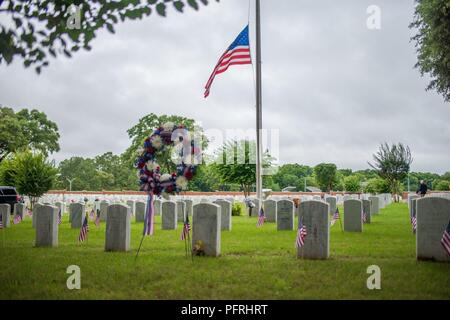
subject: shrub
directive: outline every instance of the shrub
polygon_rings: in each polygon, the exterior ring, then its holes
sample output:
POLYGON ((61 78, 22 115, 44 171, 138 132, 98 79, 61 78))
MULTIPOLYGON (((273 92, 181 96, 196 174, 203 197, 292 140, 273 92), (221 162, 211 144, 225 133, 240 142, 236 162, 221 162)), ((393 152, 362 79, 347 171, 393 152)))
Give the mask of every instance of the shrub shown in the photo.
POLYGON ((443 191, 449 191, 450 189, 450 181, 442 180, 441 180, 435 185, 434 190, 443 191))
POLYGON ((235 202, 234 202, 232 206, 232 216, 241 216, 244 212, 244 210, 245 208, 243 203, 235 202))

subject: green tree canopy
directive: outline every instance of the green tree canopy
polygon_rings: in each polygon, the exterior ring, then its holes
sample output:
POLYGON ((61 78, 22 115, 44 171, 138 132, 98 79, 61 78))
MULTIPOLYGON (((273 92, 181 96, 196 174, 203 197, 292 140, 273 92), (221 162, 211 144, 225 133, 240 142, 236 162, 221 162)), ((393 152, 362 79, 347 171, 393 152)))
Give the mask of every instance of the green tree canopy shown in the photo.
POLYGON ((400 184, 407 176, 412 162, 412 158, 410 150, 408 146, 404 146, 402 143, 394 144, 390 147, 386 142, 380 145, 379 151, 375 154, 373 156, 374 163, 368 163, 371 167, 377 171, 378 175, 389 183, 390 191, 396 194, 400 194, 400 184))
POLYGON ((120 156, 108 152, 93 158, 72 157, 62 161, 59 165, 60 174, 58 178, 58 188, 70 190, 70 180, 72 180, 72 190, 76 191, 80 191, 84 190, 91 191, 109 190, 113 191, 128 190, 138 190, 138 183, 136 171, 128 166, 120 156))
POLYGON ((42 68, 49 65, 49 56, 57 57, 58 53, 70 57, 80 49, 90 50, 92 41, 96 36, 96 32, 100 29, 106 28, 109 32, 114 33, 114 25, 120 21, 141 19, 155 11, 161 16, 166 16, 167 5, 172 5, 178 11, 182 13, 187 3, 192 9, 199 10, 200 4, 207 5, 209 0, 123 0, 119 1, 97 0, 50 1, 46 0, 5 0, 0 2, 0 14, 11 19, 0 19, 0 64, 4 61, 9 64, 16 58, 22 59, 25 67, 35 66, 36 72, 40 73, 42 68), (79 26, 75 24, 77 15, 72 5, 79 7, 79 26))
POLYGON ((361 177, 358 175, 349 175, 344 178, 344 185, 345 191, 352 192, 360 192, 361 190, 361 177))
POLYGON ((445 191, 450 191, 450 180, 438 180, 435 185, 434 190, 445 191))
MULTIPOLYGON (((225 143, 222 149, 217 151, 217 156, 218 160, 213 165, 222 182, 227 183, 240 185, 241 189, 247 197, 251 191, 253 186, 256 182, 256 141, 242 140, 238 141, 234 140, 225 143)), ((263 154, 263 168, 269 168, 272 164, 273 159, 267 152, 263 154)))
POLYGON ((418 31, 412 38, 415 44, 417 50, 418 60, 415 66, 419 69, 422 75, 426 74, 430 76, 431 80, 426 89, 428 90, 433 89, 443 96, 446 101, 450 101, 450 2, 447 0, 416 0, 417 4, 415 10, 414 21, 410 24, 410 28, 418 31))
POLYGON ((364 189, 364 192, 374 194, 385 193, 389 193, 390 191, 390 187, 387 181, 379 177, 375 177, 368 180, 366 185, 364 189))
POLYGON ((316 179, 317 182, 321 190, 328 192, 332 190, 333 190, 333 186, 337 183, 337 168, 335 164, 331 163, 321 163, 314 167, 314 171, 316 179))
MULTIPOLYGON (((278 185, 279 190, 289 186, 295 186, 297 191, 304 191, 304 181, 305 177, 308 177, 312 175, 313 171, 311 167, 295 163, 293 164, 285 164, 279 167, 277 172, 273 176, 273 182, 278 185)), ((309 182, 308 186, 313 186, 309 182)))
POLYGON ((20 194, 28 196, 32 205, 45 193, 50 190, 53 186, 56 178, 57 170, 52 164, 48 162, 42 153, 33 153, 30 151, 25 151, 16 154, 8 165, 11 165, 15 167, 15 171, 13 177, 14 185, 20 194))
POLYGON ((23 109, 15 113, 13 109, 6 107, 0 107, 0 117, 2 121, 0 121, 0 162, 11 153, 21 150, 29 149, 40 152, 46 157, 49 153, 58 152, 60 148, 58 143, 59 137, 57 124, 47 118, 46 114, 34 109, 30 111, 27 109, 23 109))

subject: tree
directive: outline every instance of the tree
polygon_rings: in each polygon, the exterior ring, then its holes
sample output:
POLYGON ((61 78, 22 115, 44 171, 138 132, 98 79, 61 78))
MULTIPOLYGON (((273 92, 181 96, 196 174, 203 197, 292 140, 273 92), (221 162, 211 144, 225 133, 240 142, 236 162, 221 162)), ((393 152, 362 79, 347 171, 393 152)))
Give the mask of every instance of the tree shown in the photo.
POLYGON ((446 180, 439 180, 435 185, 434 190, 445 191, 450 191, 450 181, 446 180))
POLYGON ((17 172, 17 169, 14 160, 15 159, 11 157, 6 159, 1 162, 0 163, 0 185, 9 186, 14 186, 15 184, 15 176, 17 172))
POLYGON ((361 177, 357 175, 349 175, 344 178, 344 181, 345 191, 352 192, 360 192, 361 190, 361 177))
POLYGON ((450 172, 445 172, 440 178, 443 180, 445 180, 450 181, 450 172))
POLYGON ((128 166, 125 158, 119 155, 115 155, 111 152, 108 152, 95 157, 94 161, 96 168, 98 171, 112 176, 113 181, 109 188, 106 188, 106 190, 138 190, 139 186, 138 181, 136 174, 136 170, 128 166))
POLYGON ((318 183, 321 190, 328 192, 332 190, 333 189, 333 185, 337 183, 337 168, 335 164, 329 163, 321 163, 314 167, 314 171, 316 178, 317 183, 318 183))
POLYGON ((22 123, 13 110, 13 109, 4 107, 0 107, 0 162, 4 159, 10 154, 14 152, 25 145, 26 141, 24 136, 22 132, 22 123))
POLYGON ((433 89, 443 96, 446 101, 450 101, 450 27, 449 23, 450 19, 450 2, 447 0, 416 0, 417 4, 415 8, 414 20, 409 27, 417 30, 417 33, 410 39, 414 41, 417 50, 418 60, 415 67, 419 69, 421 75, 427 74, 432 78, 426 89, 429 90, 433 89))
MULTIPOLYGON (((252 190, 252 186, 256 183, 256 164, 254 160, 256 159, 256 141, 241 140, 241 141, 232 140, 225 143, 221 150, 217 150, 218 161, 212 165, 223 183, 239 184, 246 197, 248 196, 252 190)), ((263 154, 263 168, 270 168, 273 159, 267 152, 263 154)))
POLYGON ((389 193, 390 191, 390 187, 386 180, 382 179, 383 178, 375 177, 377 178, 373 178, 369 179, 364 189, 364 192, 374 194, 385 193, 389 193))
POLYGON ((56 178, 57 170, 52 164, 48 162, 42 153, 38 153, 34 154, 30 151, 26 151, 16 155, 14 159, 14 164, 16 167, 16 172, 14 176, 14 184, 20 194, 30 197, 29 198, 33 208, 35 202, 45 193, 52 188, 53 185, 56 178))
POLYGON ((400 182, 406 178, 410 168, 413 159, 412 158, 410 150, 408 146, 404 146, 402 143, 394 144, 390 146, 386 143, 381 144, 377 153, 373 155, 374 164, 367 162, 371 167, 376 170, 380 177, 387 180, 391 192, 395 194, 400 194, 400 182))
POLYGON ((41 68, 49 65, 48 55, 55 57, 59 54, 63 54, 68 57, 82 48, 86 50, 91 50, 91 43, 99 29, 106 28, 109 32, 114 33, 114 25, 120 21, 140 19, 151 14, 155 10, 161 16, 166 16, 167 5, 171 2, 177 11, 182 12, 186 3, 195 10, 199 10, 199 2, 207 6, 208 0, 149 0, 145 1, 135 0, 110 1, 106 0, 76 0, 72 1, 24 0, 6 0, 0 2, 0 13, 10 18, 8 22, 4 18, 0 24, 0 64, 4 60, 8 65, 16 58, 22 58, 25 67, 34 66, 37 73, 41 72, 41 68), (80 7, 77 14, 75 6, 80 7))
MULTIPOLYGON (((279 167, 277 173, 273 176, 273 180, 275 184, 277 184, 280 189, 290 186, 294 186, 298 190, 304 191, 304 181, 305 177, 311 176, 313 172, 312 168, 308 166, 302 165, 296 163, 294 164, 286 164, 279 167)), ((310 186, 312 184, 307 184, 310 186)))
POLYGON ((222 182, 215 168, 211 165, 204 164, 197 167, 196 173, 193 179, 189 183, 188 187, 190 191, 196 191, 211 192, 223 189, 222 188, 222 182))
POLYGON ((2 120, 0 123, 0 162, 11 153, 22 150, 29 149, 40 152, 46 157, 50 153, 57 152, 60 148, 58 143, 59 137, 57 124, 47 118, 46 114, 34 109, 30 111, 27 109, 23 109, 16 113, 11 108, 5 107, 0 107, 0 117, 2 120))
POLYGON ((69 180, 73 180, 72 186, 72 190, 79 190, 96 191, 103 190, 105 186, 107 191, 114 181, 114 178, 111 174, 109 177, 99 173, 96 167, 95 162, 93 159, 78 157, 71 157, 71 158, 61 161, 59 165, 60 176, 59 177, 59 185, 65 189, 69 190, 70 186, 69 180))
POLYGON ((343 177, 346 177, 352 175, 352 169, 338 169, 337 172, 341 174, 342 174, 343 177))

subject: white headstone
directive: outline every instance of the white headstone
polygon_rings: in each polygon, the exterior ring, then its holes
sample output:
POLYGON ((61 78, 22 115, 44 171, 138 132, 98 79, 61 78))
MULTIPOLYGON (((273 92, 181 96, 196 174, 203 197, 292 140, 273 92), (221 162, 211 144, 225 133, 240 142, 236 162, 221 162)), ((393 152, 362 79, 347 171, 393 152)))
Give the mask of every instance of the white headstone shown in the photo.
POLYGON ((177 228, 177 203, 174 201, 164 201, 162 204, 162 229, 165 230, 172 230, 177 228))
POLYGON ((82 226, 85 215, 85 204, 75 202, 70 204, 69 210, 71 219, 71 228, 81 228, 82 226))
POLYGON ((155 198, 154 203, 155 216, 159 216, 161 215, 161 211, 162 201, 161 199, 156 199, 155 198))
POLYGON ((36 215, 36 234, 35 247, 58 247, 58 221, 57 223, 58 213, 59 209, 54 206, 45 205, 41 205, 36 208, 35 206, 35 211, 33 215, 36 215))
POLYGON ((371 223, 371 201, 369 200, 362 200, 363 212, 365 213, 366 219, 365 223, 371 223))
POLYGON ((107 210, 106 229, 105 246, 105 251, 128 251, 130 248, 130 236, 131 232, 130 227, 130 207, 122 204, 114 204, 109 206, 107 210))
POLYGON ((298 258, 315 259, 327 259, 329 256, 329 243, 330 239, 329 218, 329 204, 322 201, 311 201, 300 202, 299 209, 298 228, 300 228, 301 224, 305 225, 308 234, 304 240, 304 245, 298 249, 297 254, 298 258))
POLYGON ((221 209, 219 205, 207 203, 201 203, 193 206, 193 221, 192 244, 192 249, 195 255, 219 256, 221 252, 221 209))
POLYGON ((145 219, 146 203, 141 201, 137 201, 135 204, 135 221, 138 222, 144 222, 145 219))
POLYGON ((445 250, 441 242, 445 230, 450 220, 450 200, 440 197, 422 197, 424 198, 415 199, 416 205, 417 228, 416 235, 416 255, 417 259, 424 260, 432 259, 438 261, 450 262, 450 257, 445 250))
POLYGON ((369 199, 371 202, 371 214, 379 214, 379 201, 378 197, 374 196, 370 196, 369 199))
POLYGON ((327 197, 325 200, 329 205, 329 214, 332 216, 336 211, 337 205, 337 201, 336 197, 330 196, 331 197, 327 197))
POLYGON ((26 214, 26 207, 24 203, 15 203, 14 206, 14 216, 19 216, 22 218, 20 219, 24 219, 26 214))
POLYGON ((182 222, 186 221, 185 220, 186 209, 186 205, 184 201, 180 200, 178 200, 176 201, 177 207, 177 221, 182 222))
POLYGON ((344 201, 344 231, 357 232, 362 232, 363 228, 362 217, 362 200, 355 200, 351 199, 351 200, 344 201))
POLYGON ((221 230, 231 230, 232 228, 232 222, 231 224, 232 218, 232 205, 229 201, 225 200, 217 200, 213 202, 221 207, 221 230))
POLYGON ((106 221, 107 217, 107 212, 109 204, 109 202, 104 200, 100 202, 100 221, 106 221))
POLYGON ((294 205, 293 201, 289 200, 281 200, 277 202, 277 229, 278 231, 283 230, 293 230, 294 228, 294 205))
POLYGON ((263 202, 265 217, 266 218, 265 221, 268 222, 277 222, 277 201, 276 201, 272 199, 268 199, 263 202))
POLYGON ((130 213, 131 215, 135 215, 135 202, 132 200, 127 200, 126 204, 127 202, 127 204, 130 208, 130 213))
POLYGON ((4 204, 0 204, 0 214, 2 223, 4 228, 9 228, 10 226, 10 216, 11 208, 9 204, 2 203, 4 204))
POLYGON ((188 216, 192 216, 193 212, 193 200, 189 199, 185 199, 184 201, 186 205, 186 211, 188 215, 188 216))

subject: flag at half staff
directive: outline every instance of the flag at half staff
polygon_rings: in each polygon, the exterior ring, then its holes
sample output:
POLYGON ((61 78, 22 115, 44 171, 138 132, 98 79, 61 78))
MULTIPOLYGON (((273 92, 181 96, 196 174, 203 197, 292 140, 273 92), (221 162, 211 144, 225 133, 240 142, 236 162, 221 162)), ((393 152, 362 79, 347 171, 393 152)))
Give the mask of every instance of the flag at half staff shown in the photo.
POLYGON ((212 84, 216 75, 224 72, 232 65, 252 64, 250 52, 249 37, 249 29, 248 24, 226 50, 224 54, 220 57, 218 62, 215 67, 205 86, 204 98, 208 97, 210 90, 212 84))

